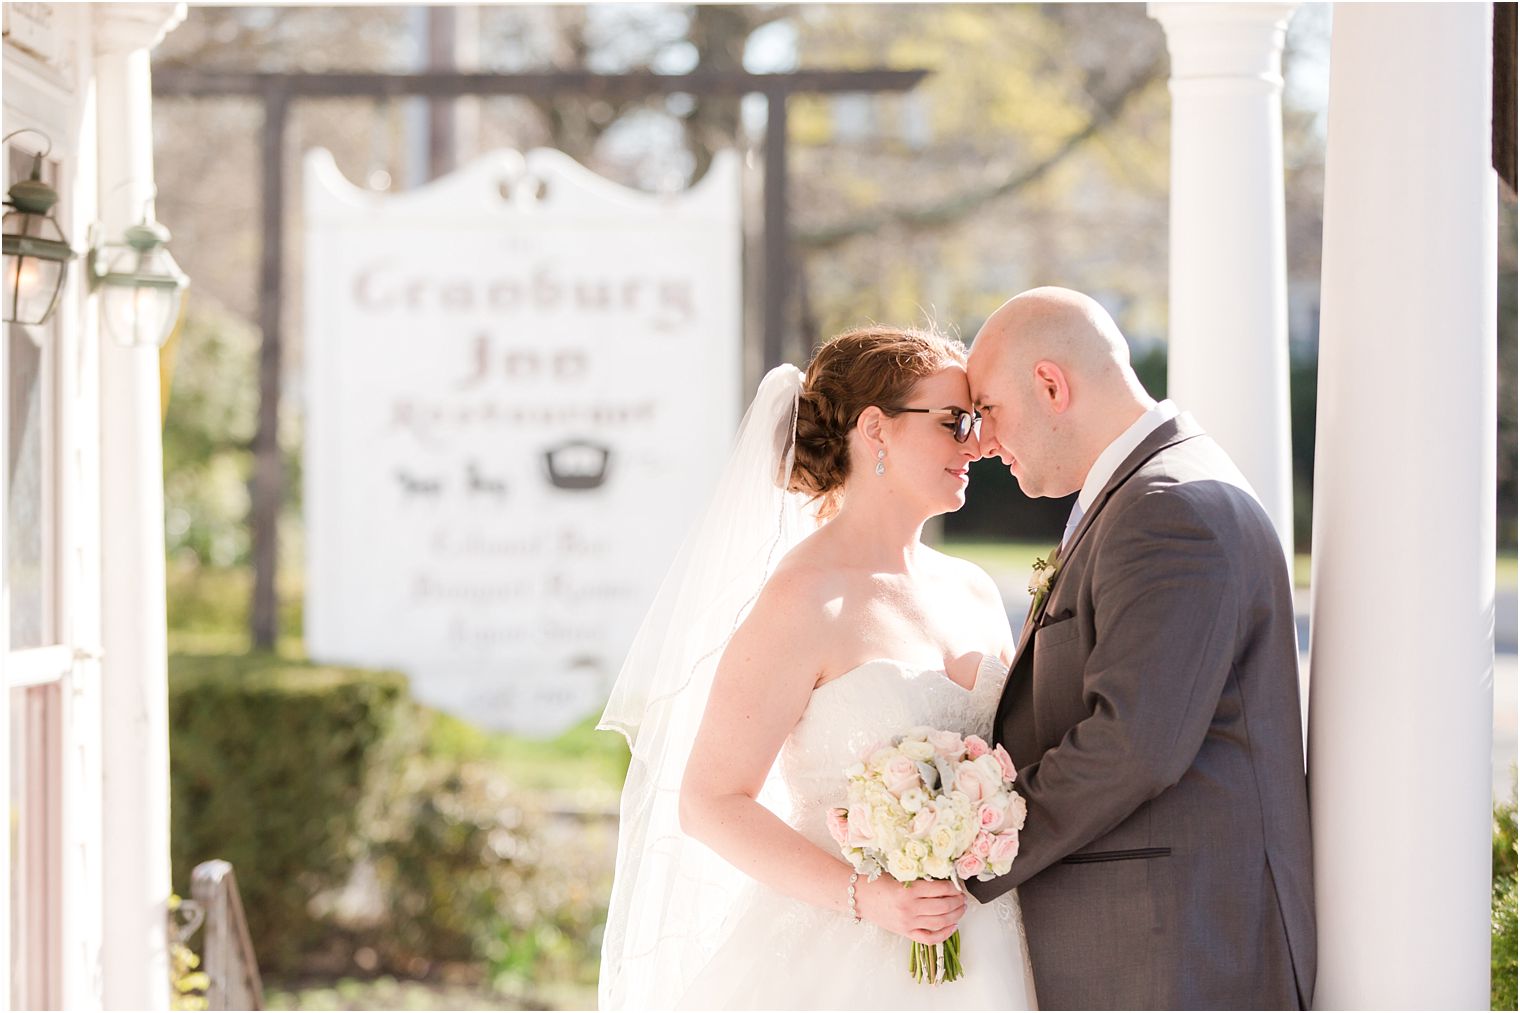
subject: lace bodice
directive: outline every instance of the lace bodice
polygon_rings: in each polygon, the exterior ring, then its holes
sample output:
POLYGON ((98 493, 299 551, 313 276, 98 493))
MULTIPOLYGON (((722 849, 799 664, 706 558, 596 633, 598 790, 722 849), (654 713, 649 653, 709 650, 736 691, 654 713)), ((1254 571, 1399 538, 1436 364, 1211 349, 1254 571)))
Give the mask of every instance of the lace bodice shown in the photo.
POLYGON ((920 671, 892 659, 871 660, 818 687, 781 750, 781 775, 790 796, 789 822, 807 838, 832 853, 838 849, 829 836, 823 814, 826 807, 842 805, 845 797, 844 771, 868 747, 918 725, 989 737, 1007 671, 996 656, 988 655, 979 666, 973 686, 969 690, 952 681, 943 670, 920 671))

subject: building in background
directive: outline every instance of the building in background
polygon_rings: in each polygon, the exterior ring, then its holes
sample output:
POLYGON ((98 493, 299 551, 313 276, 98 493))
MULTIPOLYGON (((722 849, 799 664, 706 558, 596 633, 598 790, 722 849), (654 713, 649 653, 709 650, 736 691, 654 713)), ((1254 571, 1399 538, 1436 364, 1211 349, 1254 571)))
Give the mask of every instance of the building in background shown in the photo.
MULTIPOLYGON (((11 1008, 168 1008, 169 992, 166 921, 170 890, 162 493, 158 332, 142 345, 128 346, 110 336, 103 289, 92 283, 91 244, 118 243, 151 209, 154 188, 148 51, 185 15, 181 4, 12 4, 3 6, 3 134, 0 162, 8 186, 37 173, 59 196, 52 213, 74 257, 64 262, 56 308, 41 325, 5 324, 0 369, 0 439, 6 454, 0 503, 5 548, 0 563, 0 636, 6 692, 0 695, 0 786, 5 792, 9 831, 0 841, 0 976, 0 994, 11 1008)), ((37 280, 7 245, 8 296, 37 280)))

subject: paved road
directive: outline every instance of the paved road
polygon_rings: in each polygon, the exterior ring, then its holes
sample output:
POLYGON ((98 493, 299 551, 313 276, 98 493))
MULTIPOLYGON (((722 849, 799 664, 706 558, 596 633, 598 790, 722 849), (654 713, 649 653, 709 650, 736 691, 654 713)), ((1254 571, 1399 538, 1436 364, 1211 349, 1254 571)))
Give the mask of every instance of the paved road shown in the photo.
MULTIPOLYGON (((1517 655, 1517 608, 1516 587, 1499 588, 1496 597, 1493 753, 1493 794, 1496 799, 1511 797, 1515 791, 1513 768, 1517 761, 1517 717, 1520 713, 1520 659, 1517 655)), ((1024 586, 1026 578, 1023 574, 994 574, 1008 607, 1011 624, 1017 634, 1027 613, 1030 599, 1024 586)), ((1296 595, 1299 641, 1306 653, 1301 656, 1301 671, 1307 688, 1309 631, 1308 596, 1306 589, 1299 589, 1296 595)))

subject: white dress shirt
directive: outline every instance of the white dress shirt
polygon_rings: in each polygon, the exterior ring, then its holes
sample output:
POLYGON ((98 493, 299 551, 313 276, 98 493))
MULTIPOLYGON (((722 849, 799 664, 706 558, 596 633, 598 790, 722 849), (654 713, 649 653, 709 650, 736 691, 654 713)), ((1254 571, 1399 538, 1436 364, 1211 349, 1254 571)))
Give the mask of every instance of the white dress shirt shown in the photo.
POLYGON ((1085 514, 1119 466, 1149 435, 1166 422, 1178 416, 1180 410, 1170 399, 1162 401, 1142 415, 1112 442, 1097 458, 1089 472, 1074 504, 1062 537, 1061 545, 1063 549, 1085 514))

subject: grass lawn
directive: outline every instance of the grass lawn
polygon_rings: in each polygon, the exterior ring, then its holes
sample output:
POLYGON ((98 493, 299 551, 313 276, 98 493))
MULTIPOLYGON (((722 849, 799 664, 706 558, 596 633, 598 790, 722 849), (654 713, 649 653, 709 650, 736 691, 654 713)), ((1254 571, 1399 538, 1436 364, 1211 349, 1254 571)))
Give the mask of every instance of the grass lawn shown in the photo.
POLYGON ((430 711, 429 746, 437 755, 490 763, 525 790, 566 797, 591 805, 615 805, 629 763, 629 750, 621 734, 595 730, 596 717, 589 717, 552 739, 537 739, 489 731, 449 715, 430 711))
MULTIPOLYGON (((994 575, 1008 574, 1020 578, 1031 570, 1035 559, 1050 552, 1054 546, 1044 543, 1033 543, 984 539, 957 539, 945 541, 939 546, 943 551, 975 562, 994 575)), ((1501 587, 1514 587, 1517 582, 1517 559, 1514 553, 1496 555, 1496 584, 1501 587)), ((1310 580, 1310 555, 1301 552, 1294 557, 1294 580, 1297 587, 1308 588, 1310 580)))

